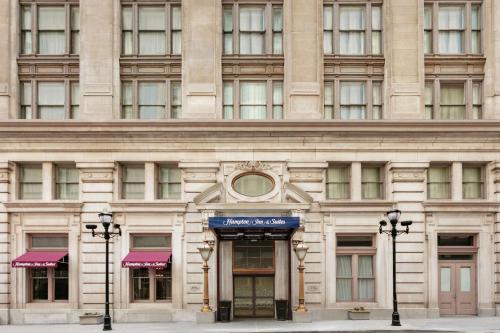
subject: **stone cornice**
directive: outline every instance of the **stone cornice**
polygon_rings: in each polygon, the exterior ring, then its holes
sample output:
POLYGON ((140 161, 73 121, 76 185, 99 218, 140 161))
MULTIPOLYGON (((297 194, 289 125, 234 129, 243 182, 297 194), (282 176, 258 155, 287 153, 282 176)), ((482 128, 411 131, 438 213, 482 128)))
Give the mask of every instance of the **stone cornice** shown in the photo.
POLYGON ((369 200, 361 201, 339 200, 327 200, 319 203, 321 212, 377 212, 384 213, 391 209, 396 202, 383 200, 379 200, 367 201, 369 200))
POLYGON ((33 201, 12 201, 2 203, 5 207, 7 212, 19 212, 23 213, 30 212, 34 212, 39 213, 45 212, 74 213, 80 213, 82 208, 83 204, 79 202, 53 201, 49 202, 33 201))
POLYGON ((474 212, 487 212, 496 213, 500 206, 500 202, 494 201, 481 201, 459 201, 455 202, 449 201, 429 201, 423 202, 424 209, 426 213, 435 212, 465 212, 469 213, 474 212))
POLYGON ((120 201, 110 202, 110 206, 113 213, 143 212, 177 212, 182 213, 186 211, 187 204, 183 202, 177 201, 167 201, 163 200, 151 201, 136 201, 124 200, 120 201))

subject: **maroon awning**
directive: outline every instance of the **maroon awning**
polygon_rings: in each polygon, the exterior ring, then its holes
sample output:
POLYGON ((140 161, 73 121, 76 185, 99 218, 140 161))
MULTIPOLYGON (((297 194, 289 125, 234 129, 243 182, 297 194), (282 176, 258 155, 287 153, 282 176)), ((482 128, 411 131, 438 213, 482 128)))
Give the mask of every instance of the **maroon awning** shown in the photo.
POLYGON ((171 256, 172 252, 170 251, 131 251, 122 261, 122 267, 131 268, 156 268, 160 269, 166 267, 167 263, 171 256))
POLYGON ((28 268, 49 267, 53 268, 57 266, 59 261, 64 257, 68 255, 68 250, 62 251, 29 251, 12 261, 12 267, 18 268, 22 268, 24 267, 28 268))

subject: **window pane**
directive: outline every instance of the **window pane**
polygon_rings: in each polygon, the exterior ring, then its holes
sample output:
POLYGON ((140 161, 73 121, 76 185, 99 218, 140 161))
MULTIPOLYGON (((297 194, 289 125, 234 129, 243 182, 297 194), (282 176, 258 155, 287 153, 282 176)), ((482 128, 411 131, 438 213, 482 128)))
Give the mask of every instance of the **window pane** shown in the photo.
POLYGON ((365 26, 364 7, 358 6, 340 6, 340 30, 364 30, 365 26))
POLYGON ((171 266, 169 265, 168 267, 162 270, 155 270, 156 290, 155 300, 164 300, 171 299, 172 292, 171 277, 171 266))
POLYGON ((283 83, 279 81, 275 81, 274 83, 273 81, 273 104, 276 105, 282 105, 283 103, 283 83))
POLYGON ((327 195, 329 199, 345 199, 349 198, 350 188, 350 179, 349 168, 346 166, 335 166, 328 168, 327 174, 327 184, 328 188, 327 191, 327 195))
POLYGON ((267 109, 266 82, 242 82, 240 86, 240 119, 266 119, 267 109))
POLYGON ((65 12, 64 7, 49 6, 45 7, 40 6, 38 9, 38 38, 39 54, 64 54, 65 50, 65 36, 64 32, 65 26, 65 12))
POLYGON ((54 300, 68 300, 68 289, 69 291, 68 284, 68 263, 60 263, 57 268, 54 269, 54 300))
POLYGON ((132 269, 133 291, 133 300, 149 300, 150 285, 149 274, 149 270, 146 268, 142 268, 138 269, 132 269))
POLYGON ((341 82, 340 93, 341 115, 341 119, 365 119, 366 104, 365 89, 365 84, 360 82, 341 82))
POLYGON ((377 6, 373 6, 372 9, 372 29, 375 30, 380 30, 382 29, 381 20, 381 7, 377 6))
POLYGON ((465 103, 464 84, 442 84, 440 94, 440 107, 441 119, 453 120, 454 119, 465 119, 465 103))
POLYGON ((68 246, 68 237, 66 236, 58 236, 36 235, 32 235, 31 238, 31 247, 34 248, 67 248, 68 246))
MULTIPOLYGON (((342 235, 338 235, 337 238, 337 247, 372 247, 373 245, 373 238, 371 235, 349 236, 342 235)), ((364 276, 367 277, 372 277, 370 276, 364 276)))
POLYGON ((140 165, 135 166, 123 166, 123 177, 124 181, 123 186, 123 199, 144 199, 144 166, 140 165))
POLYGON ((324 30, 332 30, 333 28, 333 7, 331 6, 324 6, 323 11, 323 18, 324 30))
POLYGON ((31 22, 32 19, 31 14, 31 6, 21 6, 21 23, 22 37, 21 54, 28 54, 32 53, 32 45, 31 22))
POLYGON ((424 9, 424 29, 429 30, 427 29, 432 29, 433 23, 432 25, 433 21, 432 14, 433 14, 432 7, 430 6, 425 6, 424 9))
POLYGON ((471 268, 469 267, 460 267, 460 291, 463 292, 470 292, 471 290, 471 268))
POLYGON ((472 235, 452 235, 440 234, 442 235, 438 235, 438 246, 473 246, 474 244, 474 236, 472 235))
POLYGON ((71 116, 69 116, 73 119, 78 119, 79 117, 79 110, 80 98, 79 87, 79 83, 72 82, 70 86, 71 94, 71 116))
POLYGON ((152 31, 165 30, 165 8, 162 6, 155 7, 157 6, 140 6, 139 9, 139 30, 148 30, 152 31))
POLYGON ((161 199, 179 199, 181 195, 181 170, 175 167, 161 167, 159 175, 160 189, 160 195, 159 195, 161 199))
POLYGON ((264 19, 264 7, 242 7, 240 10, 240 54, 263 54, 264 52, 265 26, 264 19))
POLYGON ((364 32, 340 32, 340 54, 359 55, 364 54, 364 32))
POLYGON ((139 32, 139 53, 146 55, 161 55, 165 54, 165 32, 139 32))
POLYGON ((352 260, 351 256, 337 256, 336 271, 337 271, 336 288, 336 297, 337 301, 347 301, 352 300, 352 260))
POLYGON ((273 54, 282 54, 283 52, 283 38, 282 34, 283 28, 283 15, 282 8, 280 7, 275 6, 274 8, 273 6, 273 54))
POLYGON ((132 54, 133 50, 133 41, 132 24, 133 20, 132 7, 122 7, 122 53, 126 55, 132 54))
POLYGON ((65 10, 63 6, 38 6, 38 28, 41 30, 65 30, 65 10))
POLYGON ((123 6, 125 7, 122 7, 122 23, 121 21, 122 26, 122 30, 132 30, 133 24, 132 25, 133 20, 132 7, 127 6, 123 6))
POLYGON ((233 114, 234 107, 233 109, 233 83, 231 82, 224 82, 223 100, 224 108, 223 113, 223 118, 226 119, 233 119, 234 115, 233 114))
POLYGON ((428 173, 428 194, 430 199, 447 199, 451 197, 450 186, 450 167, 430 167, 428 173))
POLYGON ((439 6, 439 30, 459 30, 464 29, 464 11, 462 6, 439 6))
POLYGON ((381 32, 377 31, 372 31, 372 54, 381 54, 381 43, 382 45, 381 36, 381 32))
POLYGON ((181 7, 177 6, 172 6, 171 10, 172 22, 172 29, 175 30, 181 30, 182 28, 182 18, 181 7))
POLYGON ((141 236, 135 235, 132 237, 133 241, 133 248, 150 248, 152 247, 157 248, 171 248, 171 236, 167 235, 153 235, 141 236))
POLYGON ((463 176, 463 199, 478 199, 482 198, 483 194, 482 167, 466 167, 464 166, 462 170, 463 176))
POLYGON ((64 103, 65 99, 65 92, 64 83, 60 82, 45 82, 38 84, 38 101, 39 115, 40 119, 64 119, 65 117, 64 103))
POLYGON ((182 91, 181 82, 171 82, 171 118, 176 119, 177 119, 181 118, 182 114, 182 91))
POLYGON ((358 256, 358 294, 359 300, 370 300, 374 299, 374 295, 375 283, 373 271, 373 256, 358 256))
POLYGON ((20 102, 21 106, 21 113, 20 118, 23 119, 31 119, 33 118, 31 105, 32 94, 32 90, 31 83, 27 82, 21 82, 20 86, 21 90, 20 102))
POLYGON ((441 32, 440 30, 439 37, 439 52, 445 54, 454 54, 463 52, 463 31, 449 31, 441 32))
POLYGON ((172 8, 172 25, 171 48, 171 53, 175 55, 180 55, 182 48, 182 35, 181 31, 182 27, 182 18, 181 9, 178 5, 172 8))
POLYGON ((362 199, 377 199, 381 198, 380 177, 380 168, 376 167, 362 167, 362 199))
POLYGON ((165 54, 165 12, 164 7, 139 7, 139 53, 153 55, 165 54))
POLYGON ((440 274, 440 291, 443 292, 450 292, 451 290, 451 268, 449 267, 441 267, 440 274))
POLYGON ((325 82, 324 85, 324 109, 325 119, 332 119, 333 117, 333 107, 334 89, 333 82, 325 82))
POLYGON ((231 7, 224 7, 223 14, 223 31, 226 32, 232 32, 233 30, 233 8, 231 7))
POLYGON ((139 82, 139 117, 142 119, 156 119, 165 117, 165 83, 161 82, 139 82))
POLYGON ((47 268, 31 268, 32 291, 32 300, 48 300, 48 281, 47 268))

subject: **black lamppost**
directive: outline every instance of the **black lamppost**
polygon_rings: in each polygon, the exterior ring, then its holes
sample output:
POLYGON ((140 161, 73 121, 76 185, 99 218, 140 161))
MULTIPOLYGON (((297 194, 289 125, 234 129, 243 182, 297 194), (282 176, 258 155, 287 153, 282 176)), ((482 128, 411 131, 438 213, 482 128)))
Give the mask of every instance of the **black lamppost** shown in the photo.
POLYGON ((384 230, 383 227, 387 226, 387 222, 383 220, 379 222, 379 234, 385 233, 392 237, 393 261, 393 303, 392 326, 401 326, 399 313, 398 312, 397 296, 396 287, 396 237, 401 234, 405 233, 408 234, 409 232, 409 227, 412 223, 412 221, 402 221, 400 226, 407 227, 403 230, 397 230, 397 224, 401 214, 401 210, 394 209, 386 213, 386 216, 390 223, 392 228, 388 230, 384 230))
POLYGON ((93 237, 97 236, 105 239, 105 262, 106 266, 105 271, 105 310, 103 330, 112 330, 111 323, 111 319, 109 311, 109 242, 110 238, 117 236, 121 236, 121 232, 120 225, 116 224, 113 225, 113 229, 117 229, 117 232, 110 232, 109 229, 112 224, 112 214, 104 211, 98 214, 99 219, 104 229, 104 232, 94 232, 98 225, 92 224, 87 224, 86 229, 92 230, 92 235, 93 237))

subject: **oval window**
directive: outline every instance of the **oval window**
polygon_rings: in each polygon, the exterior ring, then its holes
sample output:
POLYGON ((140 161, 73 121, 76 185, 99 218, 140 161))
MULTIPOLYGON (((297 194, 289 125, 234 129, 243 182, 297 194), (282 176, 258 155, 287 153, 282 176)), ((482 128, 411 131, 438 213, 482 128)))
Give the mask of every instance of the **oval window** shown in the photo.
POLYGON ((246 173, 236 178, 233 182, 233 189, 238 193, 247 196, 252 197, 256 197, 264 195, 272 191, 274 187, 274 183, 272 179, 265 175, 253 173, 246 173))

